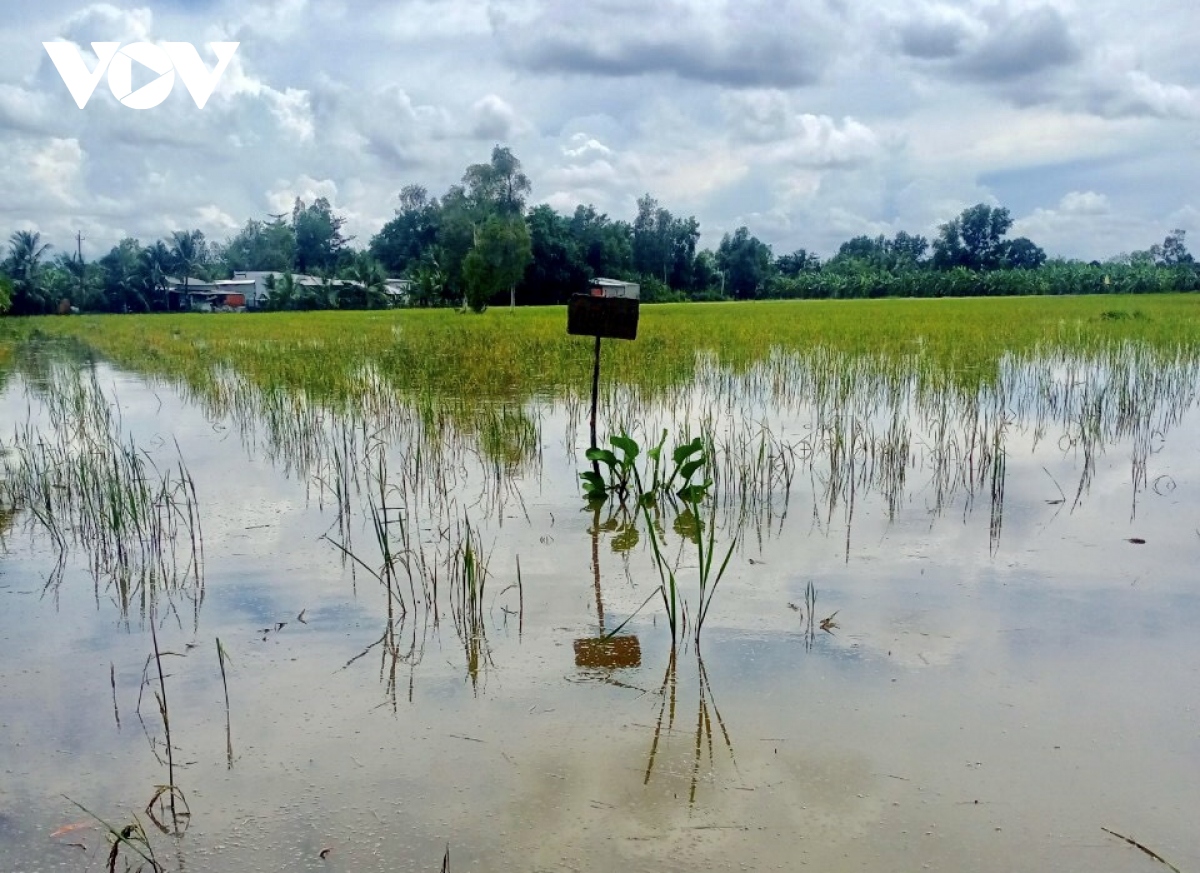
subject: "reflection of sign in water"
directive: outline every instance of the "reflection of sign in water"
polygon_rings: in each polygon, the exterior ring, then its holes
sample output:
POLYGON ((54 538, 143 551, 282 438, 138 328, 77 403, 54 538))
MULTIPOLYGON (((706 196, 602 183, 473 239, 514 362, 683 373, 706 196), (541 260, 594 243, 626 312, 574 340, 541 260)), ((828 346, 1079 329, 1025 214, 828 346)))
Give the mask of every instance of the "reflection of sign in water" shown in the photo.
POLYGON ((617 669, 638 667, 641 663, 641 654, 640 643, 637 637, 632 635, 609 637, 585 638, 574 640, 575 665, 583 669, 617 669))
POLYGON ((602 528, 600 520, 600 508, 597 504, 593 510, 593 523, 590 530, 592 541, 592 566, 599 636, 574 640, 575 666, 582 669, 608 670, 639 667, 641 663, 640 641, 633 635, 614 635, 606 632, 600 578, 599 555, 599 536, 602 528))

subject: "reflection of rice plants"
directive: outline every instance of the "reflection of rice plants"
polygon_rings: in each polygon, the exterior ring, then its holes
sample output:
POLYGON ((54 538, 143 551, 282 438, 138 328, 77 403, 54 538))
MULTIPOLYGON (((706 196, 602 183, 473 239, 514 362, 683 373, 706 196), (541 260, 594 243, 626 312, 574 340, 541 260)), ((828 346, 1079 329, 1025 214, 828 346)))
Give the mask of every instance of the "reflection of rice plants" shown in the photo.
POLYGON ((92 374, 56 366, 42 391, 49 424, 39 427, 29 420, 15 431, 5 477, 0 482, 0 504, 23 507, 37 527, 45 533, 59 555, 58 567, 46 584, 50 589, 59 583, 71 547, 82 549, 96 578, 109 580, 123 614, 139 597, 142 614, 160 591, 169 592, 190 584, 197 594, 201 595, 203 549, 195 484, 181 457, 170 467, 162 470, 132 439, 122 435, 121 424, 92 374))
POLYGON ((453 540, 457 542, 449 555, 447 568, 449 581, 451 611, 456 632, 464 648, 468 674, 473 687, 477 688, 480 671, 492 662, 486 636, 484 593, 488 575, 487 556, 480 549, 478 530, 473 528, 468 517, 464 516, 460 528, 457 524, 453 540))
MULTIPOLYGON (((143 673, 142 689, 152 682, 149 673, 151 663, 155 664, 158 688, 154 692, 164 732, 163 744, 168 772, 168 783, 158 786, 146 807, 146 814, 163 833, 178 836, 187 830, 191 814, 186 797, 175 781, 175 771, 174 746, 172 742, 171 725, 162 660, 164 654, 173 655, 177 653, 163 652, 159 648, 153 615, 150 622, 153 650, 146 663, 143 673)), ((149 739, 149 732, 141 715, 141 696, 140 692, 137 713, 149 739)), ((156 744, 151 738, 151 748, 162 763, 156 744)))
POLYGON ((836 619, 839 611, 837 610, 818 621, 816 608, 817 598, 817 590, 811 579, 806 585, 803 609, 790 602, 788 606, 799 612, 803 626, 803 638, 806 650, 811 650, 815 643, 817 629, 832 635, 834 630, 840 627, 836 619))
MULTIPOLYGON (((713 725, 714 721, 736 771, 737 765, 731 737, 716 705, 706 669, 700 653, 696 649, 698 696, 696 726, 690 742, 692 753, 689 786, 689 805, 695 804, 702 764, 706 751, 710 770, 716 765, 713 725)), ((664 740, 668 741, 674 732, 678 699, 677 658, 676 650, 673 646, 658 694, 661 698, 643 780, 644 786, 650 783, 664 740)))
POLYGON ((395 705, 399 664, 409 665, 408 697, 412 698, 414 673, 430 634, 439 632, 441 618, 448 613, 463 648, 467 674, 473 688, 492 660, 486 634, 487 609, 511 590, 515 595, 517 611, 502 606, 505 615, 514 614, 523 630, 523 588, 517 563, 517 581, 485 601, 490 575, 479 528, 461 507, 448 479, 455 464, 429 461, 422 445, 389 446, 378 434, 360 439, 347 428, 335 433, 328 489, 337 496, 340 540, 325 534, 352 567, 366 572, 380 584, 386 598, 386 626, 381 636, 348 662, 347 667, 377 647, 381 650, 381 680, 386 681, 387 695, 395 705), (370 535, 352 544, 351 532, 361 522, 370 535))

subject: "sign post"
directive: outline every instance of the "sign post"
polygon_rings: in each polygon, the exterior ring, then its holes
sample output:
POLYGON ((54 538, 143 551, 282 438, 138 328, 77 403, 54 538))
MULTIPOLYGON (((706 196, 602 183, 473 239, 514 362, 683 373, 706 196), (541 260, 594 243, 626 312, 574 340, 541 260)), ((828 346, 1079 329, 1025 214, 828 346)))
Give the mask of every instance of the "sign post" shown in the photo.
MULTIPOLYGON (((604 279, 593 279, 591 293, 573 295, 568 304, 568 335, 595 336, 590 421, 590 448, 597 448, 597 414, 601 340, 605 337, 630 340, 636 339, 639 314, 639 285, 604 279)), ((593 470, 598 473, 598 463, 593 460, 593 470)))
MULTIPOLYGON (((568 335, 595 336, 590 417, 590 448, 597 449, 597 418, 601 341, 604 337, 629 340, 636 340, 639 314, 638 284, 606 279, 592 279, 590 293, 573 295, 568 304, 568 335)), ((574 640, 575 666, 595 670, 609 670, 641 666, 640 640, 634 635, 614 636, 606 632, 599 562, 600 507, 596 504, 593 508, 592 541, 592 562, 599 637, 574 640)), ((592 460, 593 471, 599 476, 599 462, 592 460)))

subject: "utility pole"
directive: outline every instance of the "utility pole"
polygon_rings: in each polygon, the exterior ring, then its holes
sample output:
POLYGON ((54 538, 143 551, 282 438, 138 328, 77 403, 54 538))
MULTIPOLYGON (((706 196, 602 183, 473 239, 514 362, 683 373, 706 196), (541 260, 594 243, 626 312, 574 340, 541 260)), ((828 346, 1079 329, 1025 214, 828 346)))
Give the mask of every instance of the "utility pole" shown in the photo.
POLYGON ((81 305, 83 304, 84 286, 84 263, 82 257, 82 239, 81 231, 77 231, 76 237, 77 241, 78 280, 78 298, 77 302, 81 305))

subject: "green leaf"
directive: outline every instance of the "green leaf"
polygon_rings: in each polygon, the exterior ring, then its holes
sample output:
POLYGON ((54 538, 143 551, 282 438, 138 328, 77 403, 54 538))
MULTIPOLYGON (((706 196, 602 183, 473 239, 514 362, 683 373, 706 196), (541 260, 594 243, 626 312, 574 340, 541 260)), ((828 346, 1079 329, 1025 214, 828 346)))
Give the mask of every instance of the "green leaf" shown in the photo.
POLYGON ((673 459, 676 465, 680 465, 690 456, 703 449, 702 441, 700 437, 696 437, 691 442, 676 447, 673 453, 673 459))
POLYGON ((612 452, 606 449, 596 448, 589 448, 585 453, 585 457, 589 460, 605 463, 608 467, 612 468, 617 465, 617 458, 612 452))
POLYGON ((691 461, 682 465, 680 469, 680 474, 685 481, 689 481, 694 474, 704 465, 705 461, 703 458, 691 461))
POLYGON ((638 443, 625 434, 610 437, 610 443, 624 453, 626 462, 629 462, 636 458, 640 450, 638 443))
POLYGON ((604 479, 593 471, 580 474, 586 498, 590 501, 598 501, 603 502, 607 497, 607 487, 604 479))

